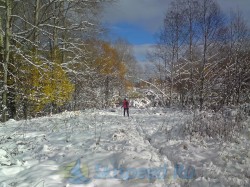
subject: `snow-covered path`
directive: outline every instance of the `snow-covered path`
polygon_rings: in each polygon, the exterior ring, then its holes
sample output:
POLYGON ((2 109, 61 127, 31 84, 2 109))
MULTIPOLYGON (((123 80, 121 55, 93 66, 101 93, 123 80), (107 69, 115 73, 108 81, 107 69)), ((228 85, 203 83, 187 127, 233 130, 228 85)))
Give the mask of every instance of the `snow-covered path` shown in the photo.
POLYGON ((123 117, 121 109, 114 112, 109 111, 91 110, 80 112, 65 112, 61 114, 24 121, 17 122, 13 120, 8 121, 5 125, 0 125, 0 186, 34 187, 87 186, 113 187, 118 186, 136 186, 140 187, 153 186, 231 186, 248 186, 250 175, 250 158, 249 141, 243 138, 241 142, 236 145, 232 143, 225 144, 213 142, 194 140, 190 142, 188 138, 180 137, 180 127, 192 116, 181 112, 161 109, 142 110, 136 109, 131 110, 132 117, 123 117))

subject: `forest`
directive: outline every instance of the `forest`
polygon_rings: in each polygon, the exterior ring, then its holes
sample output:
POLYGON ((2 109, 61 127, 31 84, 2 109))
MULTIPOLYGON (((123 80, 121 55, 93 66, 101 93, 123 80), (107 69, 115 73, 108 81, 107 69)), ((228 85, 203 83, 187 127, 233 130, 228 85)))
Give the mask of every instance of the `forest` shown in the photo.
MULTIPOLYGON (((149 187, 174 187, 238 187, 249 186, 250 182, 250 38, 249 20, 239 8, 226 11, 221 2, 231 4, 226 0, 141 0, 0 0, 0 159, 0 187, 63 187, 84 186, 107 187, 149 187), (109 15, 114 17, 125 13, 121 7, 134 19, 138 16, 137 12, 143 11, 143 18, 149 13, 150 17, 162 9, 164 3, 167 3, 162 19, 143 19, 146 24, 152 26, 151 20, 158 21, 161 26, 157 31, 152 45, 148 43, 139 44, 131 40, 130 35, 134 35, 132 26, 128 24, 109 25, 104 23, 103 13, 109 9, 109 15), (139 45, 148 49, 144 54, 146 61, 141 61, 136 50, 139 45), (127 37, 116 36, 112 31, 113 27, 123 30, 127 37), (119 11, 115 14, 114 5, 119 11)), ((139 36, 145 41, 146 28, 140 30, 139 36)), ((238 0, 244 5, 250 3, 245 0, 238 0)))
POLYGON ((154 80, 160 90, 163 91, 163 96, 167 94, 167 105, 171 105, 177 102, 180 107, 185 107, 189 105, 201 111, 205 109, 211 109, 218 112, 224 106, 239 105, 245 103, 249 103, 250 73, 250 49, 250 32, 244 19, 239 11, 235 12, 231 11, 229 16, 223 13, 216 1, 208 0, 197 1, 193 0, 178 0, 173 1, 167 12, 163 23, 163 27, 158 36, 158 40, 153 51, 149 54, 149 58, 154 62, 156 73, 154 80))
POLYGON ((131 99, 142 98, 145 90, 151 90, 154 95, 151 99, 154 106, 171 107, 177 107, 181 109, 191 109, 220 111, 224 106, 240 106, 250 102, 250 34, 249 29, 240 11, 231 11, 229 15, 223 13, 215 0, 175 0, 167 7, 164 20, 159 20, 162 24, 162 28, 158 33, 154 47, 148 53, 149 65, 138 63, 133 53, 133 46, 123 38, 110 41, 105 39, 108 29, 102 25, 100 15, 105 6, 112 6, 113 1, 109 0, 31 0, 20 1, 8 0, 0 0, 0 100, 2 121, 4 122, 10 119, 26 119, 61 112, 66 110, 73 111, 91 108, 105 108, 113 106, 126 96, 131 99))
POLYGON ((26 119, 32 117, 45 115, 51 113, 55 113, 66 110, 77 110, 92 107, 103 107, 108 105, 112 97, 111 91, 114 89, 121 91, 125 89, 124 85, 130 86, 129 81, 124 77, 128 72, 126 67, 130 64, 133 66, 134 57, 128 53, 131 48, 126 41, 121 39, 112 44, 101 39, 104 29, 99 21, 99 14, 105 4, 110 4, 110 1, 70 1, 46 0, 26 1, 0 0, 0 7, 1 11, 0 18, 0 56, 1 65, 0 69, 1 107, 2 121, 12 118, 15 119, 26 119), (127 51, 126 54, 122 51, 127 51))

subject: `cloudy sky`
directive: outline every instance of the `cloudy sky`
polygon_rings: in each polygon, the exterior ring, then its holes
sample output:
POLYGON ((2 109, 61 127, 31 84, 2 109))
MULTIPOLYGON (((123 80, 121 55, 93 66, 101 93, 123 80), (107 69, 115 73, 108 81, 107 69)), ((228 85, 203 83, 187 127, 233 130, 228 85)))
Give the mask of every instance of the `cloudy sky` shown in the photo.
MULTIPOLYGON (((155 43, 155 36, 161 27, 163 22, 164 16, 169 5, 172 0, 117 0, 113 5, 106 8, 103 17, 103 21, 105 25, 110 29, 110 33, 112 37, 121 37, 127 39, 134 47, 134 51, 138 61, 142 62, 146 60, 145 56, 146 52, 153 43, 155 43)), ((249 26, 250 26, 250 0, 217 0, 220 5, 222 10, 226 13, 232 9, 233 11, 238 9, 242 11, 243 15, 249 26)))

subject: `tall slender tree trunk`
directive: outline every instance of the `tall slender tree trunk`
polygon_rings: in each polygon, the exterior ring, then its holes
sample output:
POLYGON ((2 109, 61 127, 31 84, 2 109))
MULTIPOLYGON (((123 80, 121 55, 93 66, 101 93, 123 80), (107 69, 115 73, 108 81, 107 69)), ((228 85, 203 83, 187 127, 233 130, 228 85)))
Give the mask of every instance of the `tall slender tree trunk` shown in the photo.
POLYGON ((37 46, 35 46, 35 57, 39 56, 38 55, 38 30, 37 28, 39 23, 39 14, 40 0, 36 0, 35 10, 34 15, 34 20, 35 18, 34 23, 35 28, 34 29, 34 33, 33 38, 34 42, 37 46))
MULTIPOLYGON (((55 2, 55 6, 54 8, 55 14, 54 25, 57 26, 61 25, 60 24, 65 28, 68 27, 67 26, 66 22, 66 18, 67 10, 63 9, 65 8, 65 2, 63 1, 58 1, 60 2, 55 2)), ((60 50, 61 58, 61 63, 64 63, 66 56, 64 48, 65 49, 66 47, 67 31, 66 29, 65 30, 61 32, 61 39, 62 39, 60 47, 64 50, 60 50)), ((55 27, 54 27, 53 31, 54 39, 54 47, 57 46, 59 47, 58 39, 59 37, 59 33, 57 28, 55 27)))
POLYGON ((169 107, 173 106, 172 105, 172 101, 173 87, 173 81, 174 71, 173 73, 174 69, 174 62, 175 50, 173 47, 172 56, 171 65, 170 80, 170 90, 169 103, 169 107))
POLYGON ((241 92, 242 82, 241 73, 242 75, 241 65, 238 58, 237 59, 237 67, 236 71, 237 75, 237 79, 235 80, 237 80, 236 85, 237 83, 236 90, 236 105, 239 105, 240 103, 241 92))
POLYGON ((3 62, 3 58, 4 54, 3 49, 4 45, 3 44, 3 33, 1 32, 2 26, 2 19, 0 16, 0 61, 1 65, 3 62))
POLYGON ((193 2, 188 1, 189 7, 189 58, 191 65, 190 75, 191 89, 191 103, 193 107, 194 105, 194 69, 193 64, 194 66, 193 61, 193 20, 194 22, 193 17, 194 16, 193 13, 194 13, 191 3, 193 2))
MULTIPOLYGON (((57 46, 58 48, 58 29, 56 28, 59 24, 59 14, 58 10, 59 8, 59 4, 60 3, 56 2, 54 4, 54 21, 53 25, 54 23, 53 32, 53 48, 54 50, 57 46)), ((57 55, 55 54, 54 54, 55 56, 57 55)), ((58 52, 57 50, 56 52, 58 52)))
MULTIPOLYGON (((3 34, 0 30, 0 54, 2 57, 3 53, 3 34)), ((0 29, 2 29, 2 19, 0 16, 0 29)))
MULTIPOLYGON (((3 42, 3 33, 1 32, 2 26, 2 19, 0 16, 0 62, 2 66, 3 64, 3 60, 4 56, 3 47, 4 47, 3 42)), ((1 105, 1 109, 2 111, 2 107, 1 105)), ((0 85, 1 87, 2 85, 3 84, 0 85)), ((4 70, 4 65, 3 68, 4 70)))
POLYGON ((3 80, 3 89, 2 106, 2 120, 3 122, 7 121, 8 117, 7 116, 7 112, 8 88, 7 82, 8 72, 8 68, 10 53, 10 45, 11 29, 10 25, 11 15, 11 0, 7 0, 5 1, 6 13, 5 32, 5 39, 4 52, 3 67, 4 71, 3 80))
POLYGON ((205 72, 204 73, 205 69, 205 66, 207 59, 206 60, 207 56, 206 58, 207 50, 207 38, 205 35, 204 40, 204 45, 203 58, 201 67, 200 78, 200 90, 199 95, 200 107, 200 111, 204 110, 203 109, 204 101, 204 90, 205 76, 204 78, 205 74, 204 76, 205 72))
POLYGON ((110 78, 109 80, 109 75, 106 76, 105 85, 105 107, 108 107, 109 103, 109 91, 110 87, 109 89, 110 85, 109 87, 110 78))
POLYGON ((204 1, 203 21, 203 55, 200 70, 200 82, 199 93, 199 97, 200 111, 202 111, 204 106, 204 92, 205 74, 205 67, 207 60, 207 56, 208 38, 208 27, 206 19, 207 9, 206 1, 204 1))

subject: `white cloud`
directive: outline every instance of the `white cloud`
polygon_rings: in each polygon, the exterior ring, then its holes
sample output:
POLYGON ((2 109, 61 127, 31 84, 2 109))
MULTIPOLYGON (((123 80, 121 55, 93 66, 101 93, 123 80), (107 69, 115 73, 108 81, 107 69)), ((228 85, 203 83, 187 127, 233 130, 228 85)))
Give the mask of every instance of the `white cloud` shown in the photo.
MULTIPOLYGON (((105 13, 103 15, 103 21, 108 23, 113 24, 124 22, 135 24, 141 26, 149 31, 153 33, 157 32, 162 25, 165 14, 172 0, 119 0, 112 5, 110 5, 105 9, 105 13)), ((249 14, 250 10, 250 0, 217 0, 222 10, 227 13, 231 9, 238 9, 242 11, 244 17, 250 26, 250 18, 249 14)))
POLYGON ((218 0, 218 2, 221 8, 224 12, 228 14, 231 11, 229 10, 238 11, 238 9, 241 13, 242 11, 242 15, 245 20, 248 24, 250 27, 250 18, 249 14, 250 10, 250 0, 218 0))
POLYGON ((147 53, 151 50, 152 50, 152 49, 154 45, 152 44, 144 44, 142 45, 134 45, 133 47, 134 53, 138 61, 142 63, 147 63, 148 61, 149 60, 145 57, 147 57, 147 53))
MULTIPOLYGON (((103 21, 108 23, 112 25, 119 23, 124 22, 137 25, 149 31, 153 34, 159 31, 159 29, 162 25, 165 14, 172 0, 117 0, 117 2, 112 5, 107 7, 103 16, 103 21)), ((242 11, 244 18, 248 23, 250 27, 250 18, 249 14, 250 10, 250 0, 217 0, 223 12, 228 13, 230 9, 234 10, 238 9, 242 11)), ((148 50, 152 49, 153 44, 145 44, 141 45, 134 45, 134 52, 136 57, 139 62, 143 63, 147 63, 148 59, 146 58, 148 50)))
POLYGON ((170 1, 172 0, 120 0, 108 7, 107 7, 103 16, 103 20, 106 22, 113 24, 121 22, 126 22, 134 24, 143 26, 146 29, 152 32, 156 32, 162 24, 164 16, 168 7, 170 1))

